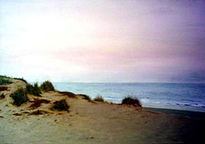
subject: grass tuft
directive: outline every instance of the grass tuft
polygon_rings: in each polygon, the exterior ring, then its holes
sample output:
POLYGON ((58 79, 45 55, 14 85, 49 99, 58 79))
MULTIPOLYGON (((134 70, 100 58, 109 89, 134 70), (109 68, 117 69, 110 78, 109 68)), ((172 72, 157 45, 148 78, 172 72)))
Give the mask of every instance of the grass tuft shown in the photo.
POLYGON ((67 103, 65 99, 64 99, 57 101, 53 103, 53 107, 51 108, 52 110, 63 111, 69 111, 69 107, 70 107, 67 103))
POLYGON ((14 105, 19 106, 28 101, 28 99, 26 91, 21 88, 17 90, 9 96, 12 98, 13 98, 14 101, 13 102, 14 105))
POLYGON ((0 75, 0 79, 3 78, 7 78, 7 79, 11 77, 9 77, 4 75, 0 75))
MULTIPOLYGON (((27 81, 25 79, 22 78, 13 78, 13 77, 3 76, 3 75, 0 75, 0 81, 1 81, 1 79, 4 79, 5 80, 5 79, 10 82, 8 84, 11 84, 12 82, 6 79, 15 79, 15 80, 20 80, 24 82, 27 83, 27 81)), ((1 83, 1 82, 0 82, 1 83)))
POLYGON ((31 94, 36 96, 40 96, 41 92, 40 88, 38 87, 38 83, 33 84, 35 85, 27 84, 26 86, 26 90, 28 94, 31 94))
POLYGON ((128 96, 129 97, 125 97, 122 101, 122 104, 133 105, 135 106, 142 107, 142 105, 138 99, 137 98, 133 98, 128 96))
POLYGON ((44 82, 40 85, 40 89, 43 91, 47 92, 50 91, 54 91, 55 90, 53 85, 50 81, 46 81, 44 82))
POLYGON ((29 83, 23 78, 13 78, 13 79, 22 81, 26 83, 27 84, 29 83))
POLYGON ((94 98, 94 101, 103 102, 104 102, 104 100, 102 96, 98 96, 94 98))
POLYGON ((0 85, 5 85, 13 83, 11 81, 4 78, 5 77, 0 77, 0 85))

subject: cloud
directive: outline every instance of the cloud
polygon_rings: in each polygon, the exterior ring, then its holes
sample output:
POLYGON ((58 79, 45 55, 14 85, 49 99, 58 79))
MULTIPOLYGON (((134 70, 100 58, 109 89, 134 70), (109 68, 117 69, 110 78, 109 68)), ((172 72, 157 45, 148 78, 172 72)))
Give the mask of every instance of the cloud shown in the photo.
POLYGON ((150 10, 149 14, 154 15, 160 16, 161 15, 167 15, 174 14, 174 10, 172 8, 168 7, 158 7, 160 8, 155 8, 150 10))
POLYGON ((27 2, 23 0, 21 2, 15 1, 0 1, 1 16, 0 27, 0 50, 1 54, 0 59, 0 73, 21 76, 31 80, 51 78, 56 81, 60 80, 85 81, 176 81, 177 77, 181 81, 199 81, 203 80, 205 65, 204 61, 205 57, 205 34, 204 27, 205 23, 201 20, 205 18, 204 2, 200 1, 191 1, 187 0, 183 1, 137 1, 103 1, 97 2, 89 1, 51 1, 35 1, 27 2))

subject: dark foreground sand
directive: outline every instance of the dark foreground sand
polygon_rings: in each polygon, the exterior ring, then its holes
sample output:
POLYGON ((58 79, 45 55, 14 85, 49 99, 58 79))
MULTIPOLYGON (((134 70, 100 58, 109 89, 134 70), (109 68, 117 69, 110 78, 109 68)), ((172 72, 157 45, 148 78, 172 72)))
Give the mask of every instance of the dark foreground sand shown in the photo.
POLYGON ((17 108, 11 104, 12 100, 9 96, 11 92, 20 87, 25 87, 25 83, 18 80, 13 80, 14 83, 7 86, 9 90, 0 93, 5 93, 6 97, 0 101, 0 144, 157 144, 169 144, 190 143, 201 144, 205 143, 205 134, 204 130, 205 126, 205 113, 197 113, 190 115, 183 112, 177 111, 178 114, 174 114, 172 110, 152 109, 148 108, 142 109, 133 106, 121 105, 98 102, 88 101, 82 96, 78 95, 74 98, 70 98, 64 94, 57 92, 51 92, 43 93, 41 98, 30 95, 29 96, 30 101, 17 108), (51 111, 50 108, 53 102, 62 99, 66 99, 67 103, 71 106, 70 112, 63 112, 51 111), (50 103, 43 103, 40 107, 34 108, 30 107, 34 98, 50 100, 50 103))

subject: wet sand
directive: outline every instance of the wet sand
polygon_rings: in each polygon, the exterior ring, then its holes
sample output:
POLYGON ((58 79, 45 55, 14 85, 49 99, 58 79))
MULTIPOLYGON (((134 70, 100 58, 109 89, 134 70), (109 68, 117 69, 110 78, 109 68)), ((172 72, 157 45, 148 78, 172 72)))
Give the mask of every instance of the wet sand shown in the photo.
POLYGON ((184 110, 168 109, 158 108, 144 107, 144 109, 152 111, 165 113, 167 114, 171 114, 179 116, 182 116, 190 119, 199 120, 205 120, 205 112, 189 111, 184 110))

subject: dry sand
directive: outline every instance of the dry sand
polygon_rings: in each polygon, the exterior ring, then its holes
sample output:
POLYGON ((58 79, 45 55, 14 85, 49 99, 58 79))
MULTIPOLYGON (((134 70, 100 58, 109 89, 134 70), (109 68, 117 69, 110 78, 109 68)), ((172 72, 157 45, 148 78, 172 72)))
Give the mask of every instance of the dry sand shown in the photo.
POLYGON ((204 130, 204 119, 196 120, 185 117, 142 109, 132 106, 112 104, 101 102, 96 102, 85 100, 81 95, 76 95, 76 98, 71 98, 58 92, 51 92, 43 93, 41 98, 29 94, 30 101, 34 100, 36 98, 49 100, 51 103, 43 103, 40 107, 32 109, 30 106, 33 102, 28 102, 19 107, 17 107, 12 105, 12 99, 8 96, 19 87, 25 87, 25 83, 19 80, 13 80, 12 84, 6 86, 9 90, 0 92, 6 94, 6 98, 0 100, 0 144, 153 144, 157 143, 161 144, 188 143, 205 143, 203 138, 204 134, 201 130, 204 130), (70 106, 70 112, 63 112, 51 111, 50 108, 53 102, 64 98, 70 106), (32 115, 31 112, 40 110, 44 113, 40 115, 32 115))

